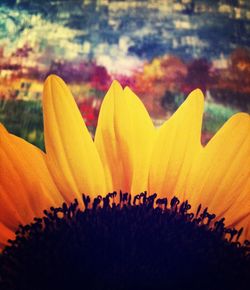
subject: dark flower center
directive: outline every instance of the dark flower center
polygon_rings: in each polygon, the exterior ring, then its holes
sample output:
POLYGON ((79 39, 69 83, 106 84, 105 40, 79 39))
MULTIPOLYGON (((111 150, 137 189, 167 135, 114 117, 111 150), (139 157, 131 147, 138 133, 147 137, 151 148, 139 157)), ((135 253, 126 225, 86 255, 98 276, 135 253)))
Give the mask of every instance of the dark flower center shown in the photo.
POLYGON ((90 197, 83 195, 84 210, 79 209, 77 200, 68 206, 64 203, 59 209, 51 207, 49 211, 45 209, 43 218, 35 218, 31 224, 24 226, 20 225, 14 241, 10 241, 11 245, 6 247, 0 257, 0 289, 30 290, 71 289, 101 290, 138 289, 236 289, 247 289, 250 271, 249 242, 245 241, 242 245, 238 242, 242 229, 238 231, 234 229, 225 228, 223 219, 214 223, 215 216, 199 206, 196 212, 190 213, 190 206, 187 201, 182 203, 175 197, 168 203, 166 198, 158 199, 156 194, 149 196, 145 192, 132 198, 128 193, 120 193, 120 201, 117 205, 113 201, 117 193, 109 193, 105 198, 96 197, 90 207, 90 197))

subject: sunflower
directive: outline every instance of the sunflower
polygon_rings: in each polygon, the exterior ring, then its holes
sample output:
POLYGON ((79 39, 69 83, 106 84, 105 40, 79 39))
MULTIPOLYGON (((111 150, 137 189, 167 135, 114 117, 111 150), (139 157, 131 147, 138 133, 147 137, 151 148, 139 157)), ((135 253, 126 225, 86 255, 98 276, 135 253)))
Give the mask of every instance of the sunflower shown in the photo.
MULTIPOLYGON (((235 114, 204 147, 200 143, 204 100, 202 92, 198 89, 193 91, 172 117, 159 128, 155 128, 142 102, 127 86, 124 90, 117 81, 113 82, 102 103, 94 142, 90 135, 69 89, 59 77, 52 75, 45 81, 43 97, 44 131, 46 153, 0 127, 1 139, 0 153, 1 169, 0 245, 3 250, 0 277, 7 289, 50 289, 46 283, 34 286, 32 278, 24 278, 26 271, 35 277, 35 273, 54 268, 60 269, 65 259, 62 254, 67 252, 67 265, 62 268, 68 272, 78 269, 89 289, 148 289, 152 289, 153 285, 163 285, 165 273, 170 273, 164 285, 180 285, 175 289, 190 289, 184 285, 195 274, 202 276, 195 264, 207 265, 207 253, 212 251, 213 259, 208 267, 210 273, 216 260, 220 261, 215 273, 224 266, 225 276, 232 272, 236 277, 239 273, 243 275, 238 286, 243 287, 246 270, 250 266, 246 256, 248 242, 243 242, 250 238, 250 200, 249 196, 250 180, 250 116, 245 113, 235 114), (176 256, 169 259, 159 252, 160 259, 156 258, 157 248, 175 252, 176 256), (178 284, 178 269, 182 263, 185 268, 184 281, 178 284), (60 248, 60 254, 52 254, 56 246, 60 248), (55 242, 55 232, 63 243, 55 242), (147 288, 140 283, 145 280, 147 276, 147 288), (228 269, 228 261, 233 261, 232 268, 228 269), (185 249, 183 256, 178 252, 181 248, 185 249), (50 266, 52 256, 56 264, 50 266), (207 242, 209 234, 213 242, 207 242), (188 213, 191 207, 195 213, 188 213), (26 261, 28 256, 31 260, 30 264, 26 261), (103 274, 97 278, 96 272, 103 274), (122 230, 130 228, 125 234, 122 230), (191 273, 189 267, 196 269, 191 273), (45 252, 50 258, 45 259, 45 252)), ((69 275, 69 280, 56 274, 55 285, 49 270, 48 275, 40 281, 49 281, 53 287, 59 287, 58 281, 64 281, 61 285, 73 285, 80 278, 69 275)), ((222 287, 217 276, 217 286, 222 287)), ((194 285, 201 287, 200 280, 194 285)), ((209 289, 216 289, 213 284, 209 289)))

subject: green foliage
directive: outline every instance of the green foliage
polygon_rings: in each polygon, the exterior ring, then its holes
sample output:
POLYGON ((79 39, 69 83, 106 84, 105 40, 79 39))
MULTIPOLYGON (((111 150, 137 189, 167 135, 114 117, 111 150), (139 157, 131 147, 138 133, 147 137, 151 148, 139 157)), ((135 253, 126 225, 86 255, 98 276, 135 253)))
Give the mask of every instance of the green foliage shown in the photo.
POLYGON ((222 125, 234 114, 238 112, 237 110, 231 107, 220 104, 208 102, 205 102, 205 113, 203 123, 203 132, 206 132, 213 133, 217 132, 222 125))
POLYGON ((184 94, 180 93, 179 93, 175 95, 174 100, 174 105, 176 111, 183 102, 184 102, 185 98, 184 94))
POLYGON ((9 132, 14 134, 25 139, 26 140, 44 150, 43 131, 43 123, 41 102, 39 101, 10 100, 0 100, 0 122, 2 122, 9 132))

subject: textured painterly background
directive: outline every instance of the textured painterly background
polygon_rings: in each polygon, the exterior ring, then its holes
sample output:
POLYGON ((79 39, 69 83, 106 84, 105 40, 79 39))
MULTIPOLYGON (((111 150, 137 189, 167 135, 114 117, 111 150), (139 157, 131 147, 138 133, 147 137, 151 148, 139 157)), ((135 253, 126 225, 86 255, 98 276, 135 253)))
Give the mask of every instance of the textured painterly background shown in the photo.
POLYGON ((118 79, 123 86, 128 85, 135 91, 145 104, 156 125, 160 124, 173 113, 192 89, 199 87, 204 93, 206 100, 202 142, 205 143, 231 115, 238 111, 250 111, 250 1, 246 0, 217 1, 189 0, 169 1, 171 0, 123 1, 36 0, 1 0, 0 5, 0 121, 12 132, 43 148, 43 130, 41 106, 42 83, 48 74, 55 73, 60 76, 69 84, 87 125, 92 133, 95 129, 101 101, 113 79, 118 79))

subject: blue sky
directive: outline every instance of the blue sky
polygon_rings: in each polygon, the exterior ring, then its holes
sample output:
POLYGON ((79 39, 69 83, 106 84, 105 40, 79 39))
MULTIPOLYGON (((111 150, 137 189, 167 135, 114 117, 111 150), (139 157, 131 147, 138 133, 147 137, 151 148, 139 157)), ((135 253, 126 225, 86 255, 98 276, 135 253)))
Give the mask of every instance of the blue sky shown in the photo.
POLYGON ((5 56, 9 56, 17 49, 27 44, 33 48, 33 53, 39 58, 41 63, 49 62, 53 59, 73 60, 94 58, 99 63, 106 66, 113 66, 112 70, 122 69, 128 71, 139 65, 140 61, 149 60, 165 54, 174 54, 184 59, 199 58, 216 59, 228 55, 239 46, 250 47, 250 1, 193 1, 189 0, 175 1, 86 1, 30 1, 24 0, 8 1, 2 0, 0 7, 0 46, 4 47, 5 56))

